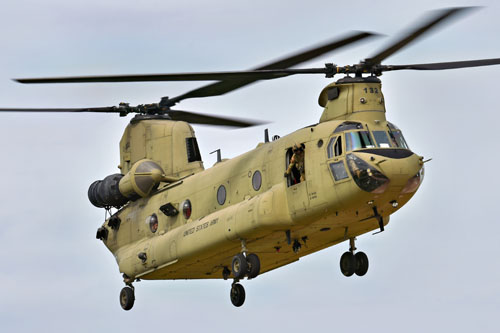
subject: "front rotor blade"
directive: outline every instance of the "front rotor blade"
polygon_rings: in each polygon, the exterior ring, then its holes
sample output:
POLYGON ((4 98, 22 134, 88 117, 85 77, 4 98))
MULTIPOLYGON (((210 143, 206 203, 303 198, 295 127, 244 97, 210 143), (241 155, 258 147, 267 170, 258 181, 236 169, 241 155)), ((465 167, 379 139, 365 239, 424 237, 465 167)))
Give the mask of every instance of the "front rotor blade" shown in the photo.
POLYGON ((260 66, 254 70, 260 70, 279 69, 292 67, 304 62, 311 60, 321 55, 354 43, 366 38, 378 36, 377 34, 370 32, 353 32, 353 34, 339 40, 335 39, 311 48, 272 62, 268 64, 260 66))
POLYGON ((170 110, 167 114, 172 120, 183 121, 194 124, 216 125, 219 126, 242 127, 248 127, 264 124, 266 123, 257 121, 244 119, 222 117, 213 115, 205 115, 186 111, 174 110, 170 110))
POLYGON ((275 73, 258 73, 247 71, 237 71, 233 72, 216 72, 194 73, 157 74, 124 75, 108 76, 88 76, 68 77, 13 79, 20 83, 77 83, 130 82, 142 82, 165 81, 204 81, 231 80, 245 78, 250 78, 259 77, 259 79, 269 79, 287 76, 287 74, 282 75, 275 73))
POLYGON ((465 61, 447 62, 433 63, 421 64, 399 65, 386 65, 380 66, 381 71, 406 70, 441 70, 454 69, 485 66, 496 65, 500 65, 500 58, 495 58, 493 59, 486 59, 465 61))
MULTIPOLYGON (((367 38, 377 36, 376 34, 368 32, 356 32, 351 35, 340 39, 327 42, 281 59, 255 68, 255 70, 266 70, 288 68, 313 59, 328 52, 334 51, 367 38)), ((255 82, 260 79, 242 79, 227 81, 225 80, 207 85, 190 91, 184 94, 171 99, 171 102, 174 104, 184 99, 191 98, 205 97, 222 95, 255 82)))
POLYGON ((308 74, 325 73, 325 68, 317 68, 315 69, 295 69, 273 70, 228 71, 220 72, 185 73, 165 74, 137 75, 132 75, 122 76, 124 75, 102 77, 98 76, 74 77, 46 78, 22 79, 15 79, 15 81, 22 83, 74 83, 97 82, 130 82, 153 81, 194 81, 239 80, 243 79, 248 80, 266 80, 280 78, 295 74, 308 74))
MULTIPOLYGON (((206 81, 213 80, 222 81, 231 80, 229 87, 222 88, 216 83, 210 86, 218 85, 219 91, 215 94, 221 94, 258 80, 284 77, 291 74, 278 72, 265 72, 266 70, 285 69, 317 57, 325 53, 342 47, 368 37, 374 36, 374 33, 364 32, 358 32, 350 36, 339 40, 328 42, 292 55, 274 62, 259 67, 254 70, 246 71, 216 72, 193 73, 153 74, 89 76, 60 77, 50 78, 22 78, 13 80, 22 83, 79 83, 102 82, 135 82, 158 81, 206 81), (254 71, 261 71, 259 74, 254 71)), ((195 97, 211 96, 215 91, 213 86, 209 95, 205 95, 195 96, 198 89, 188 93, 195 97)), ((202 90, 207 87, 201 87, 202 90)))
POLYGON ((97 107, 93 108, 0 108, 0 112, 94 112, 115 113, 120 113, 121 111, 116 107, 97 107))
POLYGON ((410 43, 434 27, 457 16, 460 13, 464 13, 478 7, 461 7, 457 8, 451 8, 438 11, 432 19, 421 24, 419 24, 413 29, 396 42, 375 55, 365 60, 366 65, 376 65, 381 63, 385 59, 410 43))

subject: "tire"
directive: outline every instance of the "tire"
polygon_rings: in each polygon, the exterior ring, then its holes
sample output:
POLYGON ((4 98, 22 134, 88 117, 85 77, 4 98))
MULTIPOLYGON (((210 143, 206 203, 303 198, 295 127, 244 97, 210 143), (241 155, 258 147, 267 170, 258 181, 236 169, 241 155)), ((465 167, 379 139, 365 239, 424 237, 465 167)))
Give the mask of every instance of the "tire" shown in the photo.
POLYGON ((230 297, 231 301, 234 306, 238 307, 242 306, 245 300, 245 291, 242 285, 237 283, 232 286, 230 293, 230 297))
POLYGON ((340 263, 340 267, 342 274, 346 276, 347 277, 349 277, 353 275, 357 267, 357 264, 355 256, 350 252, 346 252, 341 256, 340 263))
POLYGON ((367 255, 363 252, 357 252, 355 255, 356 263, 357 261, 357 266, 355 272, 355 274, 359 276, 363 276, 367 273, 369 265, 369 261, 367 255))
POLYGON ((248 268, 247 262, 245 257, 241 252, 233 257, 232 264, 232 270, 234 278, 238 279, 242 279, 247 274, 248 268))
POLYGON ((127 311, 131 309, 133 307, 135 299, 134 291, 132 288, 127 286, 122 289, 120 293, 120 304, 123 309, 127 311))
POLYGON ((257 255, 252 253, 253 254, 248 254, 246 258, 248 269, 248 279, 251 279, 257 277, 260 271, 260 261, 257 255))

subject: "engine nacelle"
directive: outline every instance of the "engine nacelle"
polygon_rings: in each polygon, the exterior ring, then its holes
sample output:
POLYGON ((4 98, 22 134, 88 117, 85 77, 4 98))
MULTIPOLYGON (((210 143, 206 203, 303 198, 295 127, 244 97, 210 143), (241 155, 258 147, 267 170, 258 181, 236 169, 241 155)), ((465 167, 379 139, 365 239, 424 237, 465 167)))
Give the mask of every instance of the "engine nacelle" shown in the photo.
POLYGON ((158 187, 164 176, 163 170, 155 161, 144 159, 136 162, 125 176, 119 174, 115 174, 108 176, 102 180, 96 181, 90 185, 88 192, 88 196, 91 203, 95 206, 100 208, 113 207, 121 207, 130 200, 134 200, 140 197, 146 197, 150 195, 152 191, 158 187))
POLYGON ((132 199, 137 196, 146 197, 159 185, 162 180, 164 174, 163 170, 155 161, 144 159, 136 162, 131 169, 119 182, 119 191, 126 197, 132 199))
POLYGON ((88 191, 88 197, 91 203, 95 206, 100 208, 111 207, 118 207, 122 206, 127 203, 129 199, 121 194, 119 188, 119 182, 124 176, 120 174, 114 174, 109 176, 108 176, 102 180, 98 180, 91 184, 88 191))

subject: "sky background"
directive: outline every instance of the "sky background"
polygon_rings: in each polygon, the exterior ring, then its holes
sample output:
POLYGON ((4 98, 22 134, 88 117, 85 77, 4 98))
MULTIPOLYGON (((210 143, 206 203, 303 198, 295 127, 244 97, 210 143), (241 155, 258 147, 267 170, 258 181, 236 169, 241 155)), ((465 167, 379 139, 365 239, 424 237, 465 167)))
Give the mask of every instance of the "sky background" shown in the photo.
MULTIPOLYGON (((338 260, 348 247, 347 242, 303 258, 298 262, 242 283, 248 295, 243 308, 234 308, 229 299, 230 281, 144 281, 136 284, 136 304, 130 312, 122 311, 117 298, 124 284, 112 255, 94 235, 103 222, 105 212, 90 205, 86 192, 91 183, 119 170, 119 140, 129 119, 107 114, 0 114, 1 177, 0 206, 0 332, 65 331, 196 331, 213 332, 228 329, 240 331, 369 330, 373 332, 409 331, 497 332, 500 307, 500 252, 498 142, 500 66, 430 72, 402 71, 382 75, 388 119, 401 128, 412 150, 428 159, 424 183, 411 201, 393 216, 385 232, 374 236, 369 234, 359 237, 356 246, 371 258, 367 276, 347 278, 340 273, 338 260)), ((321 66, 326 62, 349 65, 373 54, 413 23, 429 14, 425 11, 451 6, 480 5, 486 6, 386 59, 385 64, 404 64, 500 57, 500 5, 495 1, 324 1, 140 1, 3 0, 0 15, 0 107, 85 107, 158 102, 162 96, 175 96, 205 83, 141 83, 115 84, 21 85, 9 79, 20 77, 207 71, 248 69, 353 30, 374 31, 386 36, 323 56, 302 66, 321 66)), ((186 100, 177 109, 271 121, 265 126, 239 130, 194 126, 206 169, 217 159, 208 153, 220 147, 224 158, 234 157, 255 147, 263 138, 264 129, 282 136, 304 126, 318 122, 322 109, 316 104, 320 90, 331 81, 319 75, 294 77, 256 84, 220 97, 186 100)))

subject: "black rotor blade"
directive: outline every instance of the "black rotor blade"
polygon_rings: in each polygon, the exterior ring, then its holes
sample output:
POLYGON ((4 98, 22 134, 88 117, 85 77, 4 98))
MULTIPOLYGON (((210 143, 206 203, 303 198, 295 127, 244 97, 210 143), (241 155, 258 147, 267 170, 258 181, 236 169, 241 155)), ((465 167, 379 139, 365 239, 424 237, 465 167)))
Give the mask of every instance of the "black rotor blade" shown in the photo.
POLYGON ((245 119, 231 118, 212 115, 202 114, 185 111, 176 110, 172 110, 167 112, 168 116, 173 120, 183 121, 194 124, 215 125, 219 126, 242 127, 247 127, 265 124, 265 122, 261 122, 252 120, 245 119))
POLYGON ((445 62, 435 63, 419 64, 399 65, 384 65, 380 66, 381 71, 406 70, 440 70, 455 69, 473 67, 487 66, 494 65, 500 65, 500 58, 495 58, 491 59, 472 60, 466 61, 445 62))
MULTIPOLYGON (((252 71, 213 72, 199 73, 150 74, 114 75, 79 76, 44 78, 36 78, 14 79, 16 81, 22 83, 74 83, 97 82, 132 82, 155 81, 183 81, 242 80, 238 83, 231 81, 230 86, 238 86, 232 90, 241 87, 244 85, 260 80, 273 79, 287 76, 290 74, 273 72, 265 73, 266 70, 278 69, 291 67, 301 63, 315 58, 325 53, 342 47, 360 40, 374 35, 373 33, 365 32, 358 32, 350 36, 339 40, 331 41, 295 54, 255 69, 262 71, 259 75, 252 71)), ((187 93, 194 96, 199 89, 187 93)), ((218 88, 220 91, 229 92, 230 90, 218 88)), ((216 83, 209 86, 220 85, 216 83)), ((206 87, 200 88, 205 90, 206 87)))
POLYGON ((224 117, 178 110, 162 110, 163 108, 154 103, 150 105, 142 105, 134 107, 125 106, 119 107, 103 107, 81 108, 0 108, 0 112, 84 112, 120 113, 123 116, 129 113, 140 113, 145 114, 149 111, 153 111, 161 110, 169 119, 176 121, 183 121, 194 124, 199 124, 223 126, 234 127, 247 127, 265 124, 264 122, 246 119, 224 117))
POLYGON ((123 82, 156 81, 200 81, 239 80, 243 79, 260 80, 264 80, 280 78, 295 74, 308 74, 325 73, 325 68, 312 68, 308 69, 290 69, 235 71, 213 72, 187 73, 163 74, 142 75, 116 76, 99 77, 95 76, 79 77, 46 78, 24 79, 15 79, 15 81, 22 83, 73 83, 96 82, 123 82))
MULTIPOLYGON (((253 72, 247 71, 236 71, 232 72, 215 72, 193 73, 156 74, 136 75, 97 76, 62 77, 48 78, 13 79, 20 83, 82 83, 111 82, 132 82, 167 81, 208 81, 229 80, 245 78, 252 78, 257 75, 253 72)), ((261 73, 262 77, 261 79, 269 79, 287 76, 285 75, 281 75, 261 73)))
MULTIPOLYGON (((376 34, 368 32, 354 32, 354 33, 344 38, 332 40, 322 44, 291 55, 273 62, 258 67, 253 70, 264 70, 281 69, 295 66, 299 64, 313 59, 328 52, 333 51, 367 38, 377 36, 376 34)), ((190 91, 174 98, 170 99, 171 103, 174 104, 184 99, 193 98, 215 96, 219 96, 258 81, 260 79, 243 79, 239 80, 233 80, 229 81, 225 80, 207 85, 190 91)))
POLYGON ((459 13, 463 13, 479 7, 459 7, 457 8, 451 8, 440 10, 429 20, 417 25, 416 27, 397 41, 375 55, 365 60, 366 65, 376 65, 381 63, 382 61, 398 51, 434 27, 457 16, 459 13))
POLYGON ((116 107, 96 107, 92 108, 0 108, 0 112, 93 112, 114 113, 120 113, 120 110, 116 107))
MULTIPOLYGON (((350 36, 339 40, 331 41, 295 54, 255 69, 263 72, 256 74, 254 70, 246 71, 216 72, 192 73, 151 74, 116 75, 94 76, 82 76, 66 77, 44 78, 22 78, 13 80, 22 83, 79 83, 102 82, 135 82, 158 81, 188 81, 231 80, 230 86, 236 86, 232 90, 258 80, 280 78, 291 74, 276 72, 265 72, 266 70, 285 69, 312 59, 327 52, 337 49, 360 40, 374 35, 373 33, 363 32, 358 32, 350 36)), ((217 86, 220 92, 228 92, 227 88, 222 89, 217 83, 208 86, 217 86)), ((194 96, 197 89, 189 93, 195 97, 201 97, 203 96, 194 96)), ((215 87, 209 90, 214 91, 215 87)))

